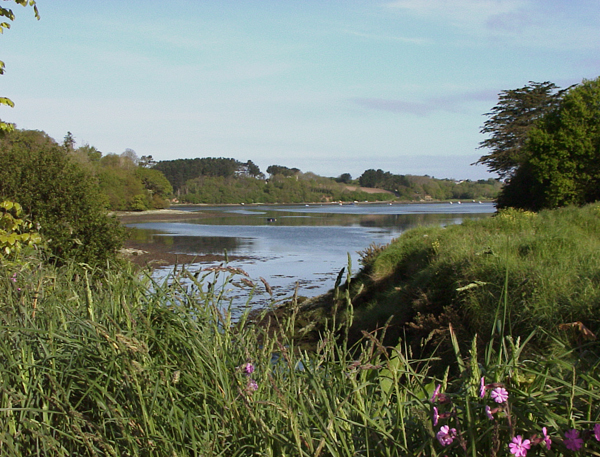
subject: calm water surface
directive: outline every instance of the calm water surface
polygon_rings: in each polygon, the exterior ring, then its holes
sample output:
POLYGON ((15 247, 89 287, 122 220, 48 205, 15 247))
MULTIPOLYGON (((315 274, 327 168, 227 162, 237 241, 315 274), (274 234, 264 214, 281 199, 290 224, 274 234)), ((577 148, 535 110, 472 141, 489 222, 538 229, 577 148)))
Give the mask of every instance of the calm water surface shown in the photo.
MULTIPOLYGON (((176 207, 190 212, 209 213, 215 217, 179 222, 144 223, 128 225, 138 229, 137 239, 142 239, 149 243, 160 243, 168 245, 173 253, 198 254, 223 254, 225 250, 231 256, 242 256, 246 259, 232 262, 230 266, 243 268, 254 281, 263 276, 271 286, 276 297, 282 298, 290 296, 298 283, 300 296, 315 296, 331 289, 340 270, 348 265, 349 255, 353 271, 358 271, 360 252, 372 244, 386 244, 406 230, 417 226, 458 224, 464 220, 488 217, 496 210, 492 203, 440 204, 381 204, 280 206, 176 207)), ((269 298, 259 281, 251 306, 260 307, 269 302, 269 298)), ((169 274, 172 267, 156 269, 154 276, 159 280, 169 274)), ((246 302, 247 292, 239 291, 231 296, 236 300, 246 302)), ((201 263, 188 266, 191 271, 205 268, 214 264, 201 263)))

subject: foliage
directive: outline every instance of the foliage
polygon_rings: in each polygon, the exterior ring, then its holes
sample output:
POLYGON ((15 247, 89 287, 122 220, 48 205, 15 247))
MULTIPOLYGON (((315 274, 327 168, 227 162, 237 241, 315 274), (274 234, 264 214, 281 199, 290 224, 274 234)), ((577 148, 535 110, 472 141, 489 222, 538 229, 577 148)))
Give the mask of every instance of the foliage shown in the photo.
POLYGON ((350 184, 352 180, 352 177, 350 173, 344 173, 339 176, 339 177, 335 179, 336 181, 344 184, 350 184))
POLYGON ((526 87, 510 90, 505 90, 500 93, 498 103, 490 112, 485 114, 490 118, 484 123, 481 133, 492 135, 480 143, 480 148, 486 148, 491 151, 479 159, 477 163, 487 165, 490 171, 498 174, 501 179, 510 178, 515 172, 528 158, 528 152, 525 146, 530 130, 535 126, 537 120, 554 110, 559 104, 566 90, 559 90, 558 86, 550 82, 530 82, 526 87))
POLYGON ((180 193, 185 186, 188 180, 198 178, 199 176, 220 177, 226 178, 235 176, 238 171, 243 170, 249 173, 260 173, 260 170, 250 160, 245 164, 231 158, 197 158, 193 159, 178 159, 158 162, 154 167, 154 169, 161 171, 170 182, 175 192, 180 193))
POLYGON ((187 192, 178 197, 181 202, 192 203, 220 204, 243 203, 296 203, 346 201, 369 201, 386 200, 390 198, 391 194, 369 194, 359 191, 349 191, 345 187, 328 178, 313 176, 303 176, 298 179, 277 175, 266 181, 258 179, 240 176, 235 178, 211 177, 201 177, 188 181, 186 185, 187 192))
POLYGON ((39 228, 40 234, 46 239, 54 260, 61 261, 71 259, 92 264, 103 264, 107 259, 114 258, 121 245, 122 230, 117 220, 107 215, 96 180, 69 155, 66 151, 43 132, 37 131, 15 131, 6 135, 0 142, 0 197, 6 199, 19 202, 24 211, 39 228))
MULTIPOLYGON (((362 330, 379 328, 389 322, 386 336, 391 344, 399 337, 409 340, 415 351, 426 350, 441 344, 440 351, 451 351, 448 327, 451 323, 461 341, 467 341, 475 335, 490 331, 495 325, 495 311, 498 304, 506 299, 508 316, 513 335, 525 337, 538 328, 546 329, 547 334, 537 333, 531 344, 547 351, 552 347, 549 335, 564 334, 561 325, 577 322, 597 333, 600 329, 600 287, 597 280, 598 253, 600 249, 600 226, 597 222, 600 212, 599 205, 589 205, 583 208, 571 207, 537 213, 505 210, 493 217, 452 226, 420 228, 408 231, 380 252, 371 248, 363 254, 363 267, 348 291, 353 303, 354 327, 351 331, 359 338, 362 330)), ((320 297, 310 306, 327 305, 330 297, 320 297)))
POLYGON ((300 172, 301 171, 297 168, 291 168, 291 169, 285 166, 276 165, 272 165, 267 168, 267 174, 268 172, 271 176, 280 175, 285 177, 289 177, 294 176, 300 172))
POLYGON ((11 260, 18 260, 22 250, 25 248, 32 248, 41 247, 42 243, 42 239, 40 235, 34 228, 34 224, 25 218, 21 205, 15 202, 7 201, 0 202, 0 260, 4 259, 11 260))
POLYGON ((589 81, 585 80, 579 85, 571 89, 564 95, 560 104, 554 111, 545 115, 530 132, 526 148, 528 159, 517 171, 514 178, 508 182, 498 200, 498 207, 512 207, 535 210, 557 207, 572 204, 583 204, 600 200, 600 129, 598 121, 600 114, 600 78, 589 81))
POLYGON ((473 181, 468 180, 458 182, 447 179, 437 179, 427 176, 397 175, 381 170, 368 169, 358 179, 361 186, 366 187, 384 189, 395 193, 400 199, 409 200, 449 200, 453 199, 464 200, 477 200, 492 199, 496 197, 501 187, 500 183, 493 179, 473 181))
POLYGON ((65 146, 69 152, 70 156, 91 174, 98 179, 101 191, 109 208, 114 211, 121 210, 143 210, 165 208, 169 206, 173 190, 171 185, 160 171, 150 168, 152 157, 143 156, 140 160, 134 150, 126 149, 121 155, 111 153, 104 155, 96 148, 87 144, 75 149, 72 135, 67 143, 70 147, 65 146))
MULTIPOLYGON (((35 17, 39 20, 40 17, 35 0, 12 0, 17 4, 25 7, 32 6, 34 11, 35 17)), ((0 7, 0 17, 6 18, 7 20, 14 21, 15 16, 12 10, 4 7, 0 7)), ((14 125, 0 120, 0 132, 9 132, 14 130, 14 125)), ((4 97, 0 97, 0 105, 14 107, 14 102, 8 98, 4 97)), ((4 29, 10 29, 10 23, 6 22, 0 22, 0 33, 3 33, 4 29)), ((0 61, 0 75, 4 74, 5 69, 5 65, 3 61, 0 61)))
POLYGON ((253 455, 310 457, 372 455, 385 457, 509 455, 509 446, 518 436, 530 446, 529 455, 571 455, 573 428, 581 437, 581 445, 591 454, 599 451, 594 430, 600 415, 599 361, 597 344, 587 344, 574 354, 566 347, 555 357, 524 357, 524 342, 510 336, 509 320, 499 319, 498 333, 482 351, 476 339, 463 354, 456 339, 453 355, 443 360, 459 367, 457 374, 432 375, 429 368, 439 355, 415 359, 403 343, 384 348, 377 333, 366 333, 359 353, 352 353, 342 330, 335 322, 325 329, 314 352, 298 351, 287 330, 294 327, 299 305, 293 300, 291 318, 279 320, 270 332, 249 322, 247 314, 234 324, 227 308, 227 290, 245 286, 250 304, 254 285, 241 269, 226 265, 204 270, 179 270, 158 284, 125 268, 107 269, 100 274, 82 266, 67 265, 58 269, 32 266, 0 271, 0 406, 0 451, 3 455, 106 456, 129 455, 244 456, 253 455))

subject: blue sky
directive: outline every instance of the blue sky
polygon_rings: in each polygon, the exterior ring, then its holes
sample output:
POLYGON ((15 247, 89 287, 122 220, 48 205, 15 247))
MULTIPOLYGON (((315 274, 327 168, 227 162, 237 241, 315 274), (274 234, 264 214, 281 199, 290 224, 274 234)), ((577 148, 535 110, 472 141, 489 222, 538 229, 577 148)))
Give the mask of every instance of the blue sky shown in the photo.
POLYGON ((330 177, 347 172, 356 178, 367 168, 379 168, 397 174, 426 174, 440 178, 477 179, 492 177, 484 166, 471 166, 485 151, 476 148, 485 137, 478 132, 502 90, 521 87, 532 81, 551 81, 562 87, 600 76, 600 3, 596 0, 266 0, 213 0, 129 1, 37 0, 42 20, 35 21, 32 10, 15 5, 16 21, 0 38, 0 57, 6 64, 6 73, 0 79, 1 95, 10 97, 17 106, 0 108, 0 119, 17 123, 17 127, 43 130, 59 141, 70 130, 79 145, 89 143, 105 153, 121 153, 127 148, 159 160, 200 157, 231 157, 241 161, 253 160, 263 171, 274 163, 330 177))

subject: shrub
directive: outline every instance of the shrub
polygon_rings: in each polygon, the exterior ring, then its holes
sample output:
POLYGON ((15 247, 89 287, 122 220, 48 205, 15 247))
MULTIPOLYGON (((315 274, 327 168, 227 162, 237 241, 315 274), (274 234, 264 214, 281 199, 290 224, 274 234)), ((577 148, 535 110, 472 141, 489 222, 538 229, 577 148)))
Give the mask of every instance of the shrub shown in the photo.
POLYGON ((70 157, 63 147, 59 146, 43 132, 35 131, 15 131, 4 138, 0 144, 0 197, 20 203, 23 209, 39 227, 39 231, 47 241, 53 259, 60 262, 72 259, 91 264, 104 264, 106 260, 115 258, 122 243, 123 231, 116 218, 109 217, 103 204, 104 200, 99 192, 96 180, 70 157))

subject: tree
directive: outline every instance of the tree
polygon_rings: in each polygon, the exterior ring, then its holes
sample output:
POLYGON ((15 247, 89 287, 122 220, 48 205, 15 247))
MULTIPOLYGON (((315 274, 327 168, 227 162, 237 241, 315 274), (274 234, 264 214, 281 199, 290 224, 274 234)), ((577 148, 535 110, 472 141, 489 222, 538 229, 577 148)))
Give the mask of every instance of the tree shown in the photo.
MULTIPOLYGON (((24 6, 32 6, 34 11, 35 17, 39 20, 40 17, 35 0, 13 0, 16 4, 24 6)), ((0 17, 3 17, 14 22, 15 16, 11 9, 0 7, 0 17)), ((9 132, 14 130, 14 125, 0 120, 0 132, 9 132)), ((0 105, 14 107, 14 102, 8 98, 4 97, 0 97, 0 105)), ((3 33, 4 29, 10 29, 10 23, 6 22, 0 22, 0 33, 3 33)), ((0 61, 0 75, 5 73, 5 65, 3 61, 0 61)))
POLYGON ((64 146, 66 150, 70 152, 74 150, 74 146, 76 142, 71 132, 69 131, 68 131, 64 138, 63 145, 64 146))
POLYGON ((557 108, 563 95, 567 89, 561 90, 554 84, 550 82, 539 83, 530 81, 527 86, 512 90, 504 90, 499 95, 499 102, 490 112, 485 114, 488 118, 480 132, 486 134, 491 134, 491 137, 480 143, 480 148, 488 148, 492 152, 481 157, 475 164, 485 164, 491 172, 497 173, 501 179, 506 179, 511 177, 522 163, 527 160, 527 153, 524 147, 530 130, 534 127, 537 120, 557 108))
POLYGON ((344 184, 348 184, 351 182, 352 178, 351 174, 349 173, 344 173, 334 180, 337 182, 339 182, 344 184))
POLYGON ((156 165, 157 162, 154 160, 152 155, 147 156, 144 155, 140 157, 138 164, 141 167, 147 168, 151 168, 156 165))
POLYGON ((47 241, 53 259, 59 263, 71 259, 89 264, 104 265, 107 260, 116 258, 118 249, 122 246, 123 230, 116 218, 108 216, 96 181, 90 173, 85 169, 61 146, 43 132, 16 130, 7 134, 0 142, 0 198, 19 203, 25 212, 39 228, 39 232, 47 241))
POLYGON ((271 165, 266 170, 271 176, 280 175, 287 177, 295 176, 296 175, 301 172, 298 168, 291 168, 291 169, 285 166, 275 165, 271 165))
POLYGON ((250 160, 249 160, 244 164, 239 168, 241 169, 243 174, 256 178, 264 177, 264 176, 261 172, 259 167, 250 160))
POLYGON ((134 168, 138 166, 139 162, 139 158, 136 152, 132 149, 128 148, 119 156, 122 158, 121 165, 127 168, 134 168))
POLYGON ((535 210, 546 208, 553 208, 570 204, 583 204, 600 200, 600 78, 593 80, 585 80, 579 85, 571 88, 563 97, 557 109, 546 114, 529 133, 528 140, 525 147, 527 159, 517 170, 513 178, 508 181, 498 199, 498 207, 514 207, 535 210))

